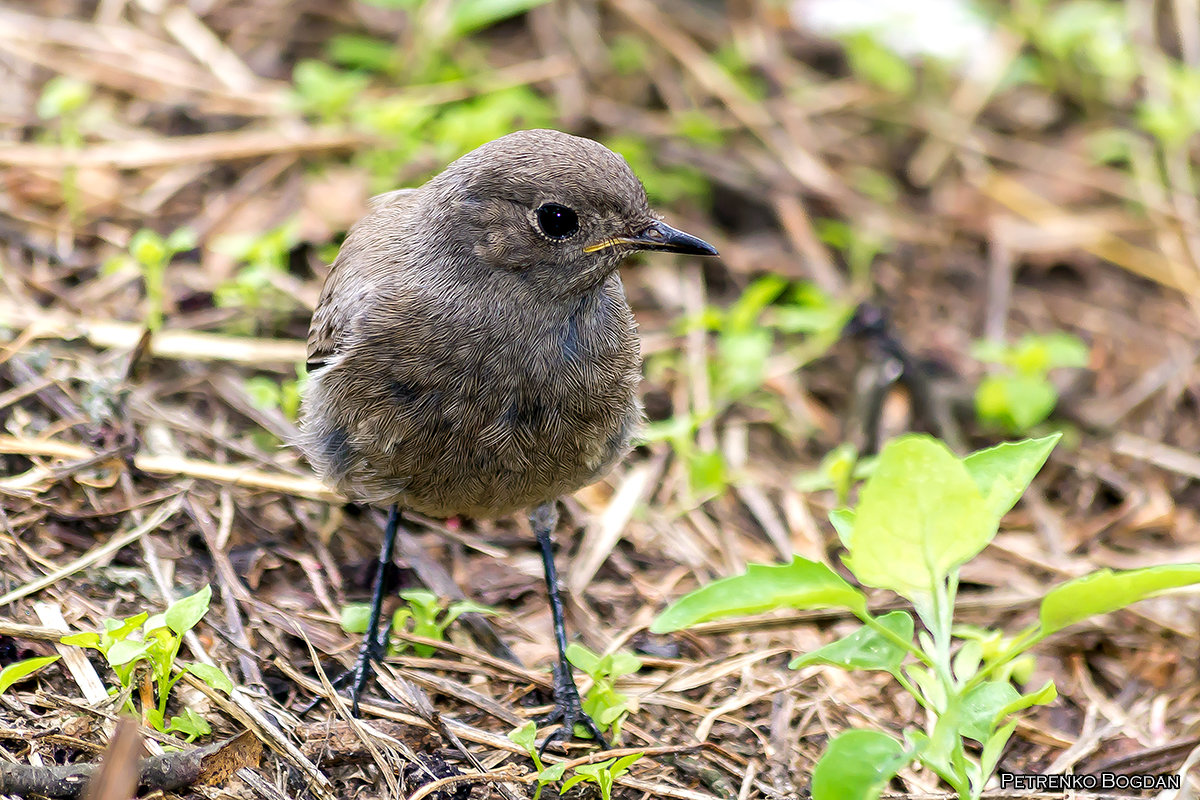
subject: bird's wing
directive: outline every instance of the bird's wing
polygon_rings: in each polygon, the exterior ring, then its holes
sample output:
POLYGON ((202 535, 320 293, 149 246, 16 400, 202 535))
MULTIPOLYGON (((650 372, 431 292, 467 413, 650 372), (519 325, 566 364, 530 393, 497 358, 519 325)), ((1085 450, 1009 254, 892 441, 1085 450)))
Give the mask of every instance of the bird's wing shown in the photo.
POLYGON ((409 188, 393 191, 373 197, 369 203, 371 212, 353 227, 329 271, 311 321, 307 341, 306 367, 310 373, 322 367, 338 353, 347 327, 351 323, 360 304, 362 290, 369 288, 370 281, 354 273, 372 269, 379 261, 370 257, 372 252, 386 252, 387 244, 376 241, 383 231, 380 225, 368 226, 367 221, 382 214, 403 217, 416 198, 418 190, 409 188))

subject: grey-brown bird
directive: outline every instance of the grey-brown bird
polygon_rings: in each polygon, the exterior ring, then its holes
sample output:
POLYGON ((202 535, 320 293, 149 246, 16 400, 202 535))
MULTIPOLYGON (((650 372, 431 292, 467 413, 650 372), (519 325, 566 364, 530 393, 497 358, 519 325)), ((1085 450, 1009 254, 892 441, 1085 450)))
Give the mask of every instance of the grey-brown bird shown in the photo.
POLYGON ((541 549, 559 656, 555 671, 555 711, 550 720, 563 722, 552 738, 568 736, 578 721, 604 742, 594 722, 584 714, 565 654, 566 637, 552 549, 557 499, 604 476, 629 450, 643 418, 637 395, 641 360, 636 328, 617 269, 625 256, 641 249, 709 256, 718 254, 708 243, 664 224, 648 205, 645 190, 624 159, 597 142, 551 130, 529 130, 507 135, 464 155, 423 186, 382 195, 351 230, 327 276, 307 337, 309 381, 303 394, 300 448, 322 478, 353 500, 391 507, 377 574, 370 621, 350 690, 355 710, 372 660, 383 652, 378 633, 385 565, 389 564, 402 510, 409 509, 429 516, 491 518, 527 509, 541 549))

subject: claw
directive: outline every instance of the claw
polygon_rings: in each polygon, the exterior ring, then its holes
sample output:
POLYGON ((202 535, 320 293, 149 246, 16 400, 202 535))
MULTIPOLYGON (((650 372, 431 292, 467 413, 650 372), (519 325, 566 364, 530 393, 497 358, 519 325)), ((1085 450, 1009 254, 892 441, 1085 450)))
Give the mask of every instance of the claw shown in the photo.
POLYGON ((554 666, 554 693, 555 707, 550 713, 538 721, 539 724, 561 723, 560 727, 546 737, 538 749, 539 755, 543 754, 552 743, 562 743, 574 737, 576 724, 582 724, 591 735, 593 741, 603 749, 610 749, 610 744, 596 722, 583 710, 580 695, 571 675, 569 666, 559 663, 554 666))

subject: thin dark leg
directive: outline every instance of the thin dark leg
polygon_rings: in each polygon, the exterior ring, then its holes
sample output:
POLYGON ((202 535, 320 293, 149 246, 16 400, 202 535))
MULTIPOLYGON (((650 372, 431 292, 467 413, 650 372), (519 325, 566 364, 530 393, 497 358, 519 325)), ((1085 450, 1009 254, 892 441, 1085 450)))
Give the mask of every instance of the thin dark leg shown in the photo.
POLYGON ((583 711, 581 699, 573 679, 572 667, 566 657, 567 646, 564 611, 558 585, 558 578, 554 558, 552 535, 558 520, 556 503, 551 502, 537 507, 530 515, 530 521, 540 546, 558 653, 558 661, 554 668, 554 692, 555 708, 543 722, 547 723, 559 721, 562 725, 544 741, 539 749, 544 751, 552 742, 573 737, 576 722, 584 725, 601 747, 608 750, 608 743, 594 720, 583 711))
POLYGON ((381 640, 379 632, 387 573, 390 567, 401 516, 399 506, 393 505, 390 510, 380 552, 377 572, 374 582, 371 609, 367 628, 358 655, 353 673, 354 679, 350 694, 352 716, 359 717, 359 699, 370 676, 371 662, 382 658, 386 652, 386 634, 381 640))

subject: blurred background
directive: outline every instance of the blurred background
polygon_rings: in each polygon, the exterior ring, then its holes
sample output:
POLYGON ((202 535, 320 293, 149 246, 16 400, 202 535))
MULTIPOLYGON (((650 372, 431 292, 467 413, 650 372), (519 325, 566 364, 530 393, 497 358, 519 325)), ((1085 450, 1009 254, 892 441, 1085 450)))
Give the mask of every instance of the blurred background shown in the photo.
MULTIPOLYGON (((76 627, 162 599, 163 585, 202 586, 223 557, 243 580, 221 600, 247 627, 233 641, 264 661, 236 667, 230 642, 212 642, 236 682, 261 683, 272 702, 290 703, 300 690, 270 659, 311 663, 293 622, 323 654, 345 654, 355 641, 336 625, 340 606, 365 595, 378 535, 373 511, 339 505, 285 444, 294 433, 307 324, 329 261, 371 194, 421 183, 458 155, 517 128, 552 127, 600 140, 629 160, 659 212, 720 248, 720 261, 644 256, 622 272, 643 335, 648 441, 609 479, 570 500, 563 543, 577 629, 596 650, 617 642, 641 651, 656 671, 635 679, 643 710, 626 726, 634 742, 713 740, 766 763, 751 787, 756 796, 789 794, 828 732, 864 715, 913 716, 882 679, 784 670, 787 658, 845 632, 835 613, 802 624, 711 627, 703 639, 650 637, 643 628, 668 599, 709 580, 796 553, 827 561, 837 542, 826 517, 856 460, 895 433, 924 429, 964 452, 1002 440, 1062 430, 1066 436, 995 544, 964 572, 965 610, 987 626, 1027 621, 1037 590, 1092 569, 1200 560, 1200 233, 1196 170, 1200 104, 1200 4, 1195 0, 818 0, 715 2, 628 0, 31 0, 0 5, 0 553, 8 585, 21 585, 182 494, 188 501, 139 546, 46 589, 76 627), (703 667, 698 675, 662 689, 668 673, 703 667)), ((1038 669, 1058 680, 1062 699, 1019 729, 1011 764, 1095 769, 1153 752, 1171 770, 1196 743, 1196 603, 1176 598, 1093 623, 1044 647, 1038 669), (1103 729, 1073 751, 1085 719, 1103 729)), ((552 652, 535 553, 522 520, 416 527, 405 584, 429 583, 429 561, 472 599, 506 609, 497 627, 527 664, 546 664, 552 652)), ((1 613, 32 616, 27 598, 1 613)))

